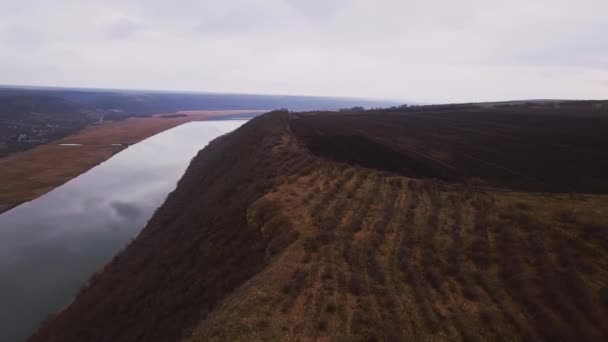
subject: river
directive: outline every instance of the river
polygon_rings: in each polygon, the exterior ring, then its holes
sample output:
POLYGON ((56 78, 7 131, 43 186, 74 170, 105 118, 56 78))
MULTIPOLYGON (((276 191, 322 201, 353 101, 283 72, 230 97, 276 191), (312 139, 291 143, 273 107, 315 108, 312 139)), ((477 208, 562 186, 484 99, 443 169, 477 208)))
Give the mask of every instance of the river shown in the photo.
POLYGON ((23 341, 31 334, 45 317, 69 304, 73 297, 94 271, 98 269, 138 234, 175 185, 186 169, 193 156, 211 140, 241 126, 247 120, 213 121, 192 122, 170 129, 131 146, 99 165, 46 194, 0 215, 0 341, 23 341))

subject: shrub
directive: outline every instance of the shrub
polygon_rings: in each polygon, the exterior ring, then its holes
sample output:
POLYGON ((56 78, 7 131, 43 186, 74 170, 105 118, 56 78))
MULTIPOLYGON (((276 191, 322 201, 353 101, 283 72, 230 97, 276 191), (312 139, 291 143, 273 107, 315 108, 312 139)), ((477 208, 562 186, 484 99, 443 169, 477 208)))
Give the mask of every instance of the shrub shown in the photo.
POLYGON ((557 220, 562 222, 569 223, 575 223, 576 221, 576 217, 575 212, 571 209, 562 209, 557 211, 556 211, 554 215, 557 220))
POLYGON ((471 246, 471 254, 472 260, 477 267, 483 268, 487 268, 490 263, 490 253, 487 228, 486 217, 486 213, 479 210, 476 214, 476 222, 474 226, 474 233, 473 240, 471 246))
POLYGON ((397 191, 401 190, 402 186, 403 186, 402 179, 400 178, 395 177, 391 177, 389 180, 389 184, 391 187, 392 188, 397 191))
POLYGON ((282 293, 288 294, 292 297, 296 297, 302 290, 304 286, 307 275, 306 271, 298 268, 294 272, 288 283, 282 287, 282 293))
POLYGON ((328 326, 328 322, 327 317, 326 317, 322 315, 319 320, 317 324, 317 326, 318 330, 322 331, 326 330, 327 326, 328 326))
POLYGON ((420 188, 420 184, 416 181, 411 179, 407 181, 407 187, 410 191, 415 192, 419 191, 421 187, 420 188))
POLYGON ((345 274, 341 271, 338 271, 337 274, 337 284, 339 288, 344 289, 346 288, 346 278, 345 274))
POLYGON ((270 239, 284 232, 292 229, 291 221, 284 215, 279 213, 274 216, 268 220, 263 221, 264 225, 259 229, 265 238, 270 239))
POLYGON ((443 292, 442 283, 442 279, 439 273, 435 267, 432 267, 428 269, 427 268, 426 277, 432 287, 438 291, 442 293, 443 292))
POLYGON ((363 311, 359 309, 355 310, 354 309, 351 319, 351 326, 354 333, 359 334, 366 332, 369 330, 369 319, 368 314, 363 311))
POLYGON ((369 249, 368 252, 368 265, 370 274, 374 280, 381 284, 385 284, 385 277, 382 269, 378 262, 378 260, 373 252, 373 250, 369 249))
POLYGON ((287 247, 292 243, 297 240, 299 236, 299 232, 293 229, 289 229, 270 240, 267 246, 266 250, 268 256, 272 256, 283 250, 287 247))
POLYGON ((484 324, 486 325, 490 325, 495 319, 495 315, 494 312, 488 309, 481 309, 479 312, 480 321, 484 324))
POLYGON ((440 326, 439 321, 434 313, 434 311, 431 305, 427 300, 423 299, 422 299, 420 304, 422 305, 422 310, 425 321, 427 325, 432 332, 436 332, 439 328, 440 326))
POLYGON ((589 223, 582 226, 581 236, 587 240, 595 240, 604 245, 604 246, 608 246, 608 227, 593 223, 589 223))
POLYGON ((310 201, 314 198, 315 194, 314 192, 309 192, 305 197, 303 201, 303 205, 304 203, 305 205, 309 203, 310 203, 310 201))
POLYGON ((266 199, 262 199, 253 205, 252 209, 248 210, 249 221, 253 228, 257 229, 261 228, 264 224, 268 222, 274 217, 280 214, 281 208, 278 202, 273 200, 266 199))
POLYGON ((414 223, 415 215, 415 213, 413 209, 408 209, 405 216, 405 220, 407 224, 410 224, 414 223))
POLYGON ((473 282, 467 280, 463 282, 463 295, 468 299, 472 301, 476 301, 478 297, 478 293, 473 282))
POLYGON ((344 172, 344 176, 346 180, 350 180, 355 174, 355 170, 351 168, 350 168, 345 171, 344 172))
POLYGON ((282 287, 282 292, 288 296, 282 307, 282 312, 287 312, 291 307, 296 299, 302 291, 304 287, 307 276, 308 275, 306 271, 299 268, 294 271, 288 283, 282 287))
POLYGON ((319 248, 319 244, 317 239, 313 237, 308 237, 304 242, 303 244, 305 251, 310 252, 316 252, 318 249, 319 248))
POLYGON ((331 231, 324 230, 324 231, 319 232, 316 237, 316 239, 319 243, 321 245, 327 245, 334 241, 335 239, 335 234, 333 230, 331 231))
POLYGON ((330 269, 328 268, 326 268, 323 272, 321 276, 321 279, 324 280, 328 280, 333 279, 333 275, 330 269))
POLYGON ((599 290, 599 294, 600 302, 606 307, 608 307, 608 287, 603 287, 599 290))
POLYGON ((350 266, 354 265, 355 261, 355 254, 354 249, 352 245, 352 242, 348 239, 344 241, 343 251, 342 253, 345 260, 350 266))
POLYGON ((349 287, 352 294, 356 296, 360 296, 365 295, 365 288, 364 286, 362 277, 358 274, 357 273, 353 273, 350 280, 349 287))

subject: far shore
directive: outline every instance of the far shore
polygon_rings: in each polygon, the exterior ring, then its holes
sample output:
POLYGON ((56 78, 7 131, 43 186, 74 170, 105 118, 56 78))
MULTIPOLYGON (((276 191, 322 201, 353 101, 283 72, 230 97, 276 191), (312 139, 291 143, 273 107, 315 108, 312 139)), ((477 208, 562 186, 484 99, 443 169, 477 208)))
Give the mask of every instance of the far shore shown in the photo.
POLYGON ((77 133, 41 146, 0 159, 0 213, 7 211, 18 205, 36 198, 67 182, 106 160, 126 147, 166 130, 188 122, 223 118, 251 113, 264 113, 266 110, 220 110, 214 111, 201 110, 197 111, 178 111, 179 116, 172 113, 157 114, 150 117, 138 118, 129 118, 118 121, 107 121, 97 125, 91 125, 77 133))

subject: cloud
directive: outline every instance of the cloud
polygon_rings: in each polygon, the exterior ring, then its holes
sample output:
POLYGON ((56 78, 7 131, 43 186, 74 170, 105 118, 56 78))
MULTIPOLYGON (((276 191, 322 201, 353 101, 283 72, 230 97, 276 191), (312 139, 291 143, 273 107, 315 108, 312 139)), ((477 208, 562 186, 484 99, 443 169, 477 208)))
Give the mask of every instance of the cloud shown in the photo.
POLYGON ((108 21, 104 30, 105 32, 105 36, 110 39, 125 39, 133 35, 143 28, 137 19, 130 17, 121 15, 117 15, 107 19, 108 21))
POLYGON ((333 19, 340 12, 348 7, 348 0, 312 0, 308 1, 294 0, 286 0, 287 4, 294 7, 300 14, 307 18, 316 21, 333 19))
POLYGON ((228 1, 94 0, 84 1, 0 0, 0 83, 137 88, 369 97, 435 102, 509 99, 514 98, 607 98, 608 94, 605 84, 608 79, 608 22, 604 17, 608 10, 608 2, 601 0, 541 0, 531 1, 465 0, 456 2, 444 0, 381 0, 372 2, 364 0, 238 0, 228 1))
POLYGON ((141 212, 137 207, 132 205, 128 203, 117 201, 115 201, 109 204, 115 211, 118 216, 125 220, 130 221, 134 221, 141 216, 141 212))

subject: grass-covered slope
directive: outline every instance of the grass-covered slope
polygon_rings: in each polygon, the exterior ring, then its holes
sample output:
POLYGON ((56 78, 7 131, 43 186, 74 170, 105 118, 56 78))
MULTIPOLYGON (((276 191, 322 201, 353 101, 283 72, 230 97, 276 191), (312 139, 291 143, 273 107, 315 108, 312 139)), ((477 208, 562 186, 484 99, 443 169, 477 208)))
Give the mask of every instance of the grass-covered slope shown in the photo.
MULTIPOLYGON (((417 164, 404 139, 397 141, 373 127, 391 127, 383 113, 296 115, 278 112, 256 118, 233 133, 219 138, 198 154, 177 187, 137 239, 92 279, 70 306, 42 326, 31 341, 211 341, 333 340, 356 341, 383 340, 604 340, 608 334, 608 196, 558 192, 559 188, 543 188, 552 182, 523 183, 509 177, 492 177, 492 167, 485 167, 475 183, 440 172, 431 179, 423 172, 442 170, 434 164, 417 164), (339 136, 331 131, 347 130, 351 145, 327 145, 328 137, 339 136), (367 125, 358 127, 350 120, 361 114, 367 125), (539 187, 553 192, 532 192, 539 187), (515 183, 517 191, 508 190, 515 183)), ((515 128, 509 136, 495 135, 495 144, 507 150, 513 141, 532 139, 515 128)), ((536 147, 529 158, 554 158, 536 147)), ((462 143, 457 153, 471 153, 473 144, 462 143)), ((577 179, 565 185, 569 188, 591 184, 577 179)), ((571 165, 569 174, 584 174, 571 165)), ((542 175, 540 162, 531 170, 542 175)), ((450 131, 437 120, 437 130, 450 131)), ((435 147, 431 154, 441 156, 441 148, 435 147)), ((585 132, 581 130, 579 142, 585 144, 585 132)), ((439 145, 452 154, 452 145, 439 145)), ((551 163, 546 161, 546 172, 551 173, 551 163)), ((508 160, 503 156, 494 158, 496 162, 508 160)))
MULTIPOLYGON (((389 175, 363 169, 327 164, 259 199, 249 213, 252 217, 269 206, 281 209, 278 217, 288 216, 285 226, 292 225, 300 237, 263 270, 232 294, 206 319, 200 322, 191 341, 252 339, 257 340, 430 340, 543 340, 570 339, 597 340, 606 337, 608 267, 605 210, 608 200, 605 196, 580 196, 478 191, 389 175)), ((264 229, 279 229, 271 218, 264 229)))
POLYGON ((90 284, 84 287, 71 305, 50 320, 32 337, 32 341, 125 341, 178 340, 192 326, 210 312, 220 300, 254 274, 260 271, 267 262, 265 248, 269 242, 279 251, 283 242, 273 242, 272 237, 265 237, 260 231, 247 226, 246 215, 249 206, 279 181, 290 165, 285 159, 292 144, 286 134, 287 116, 281 113, 265 115, 246 124, 235 132, 216 139, 197 155, 174 191, 136 239, 90 280, 90 284))

